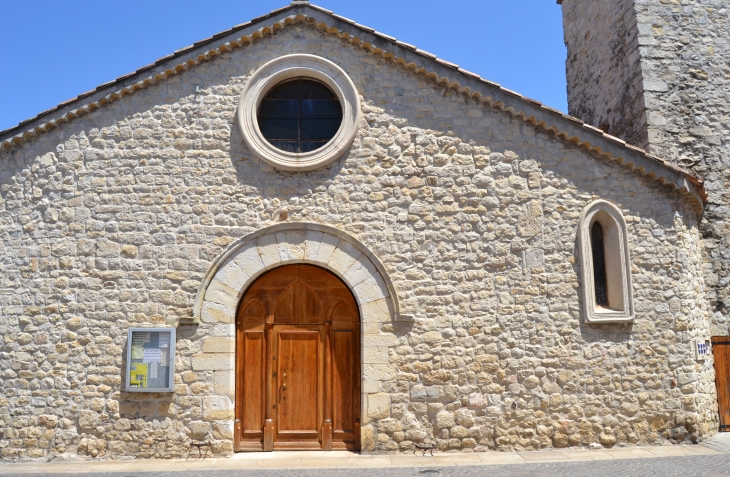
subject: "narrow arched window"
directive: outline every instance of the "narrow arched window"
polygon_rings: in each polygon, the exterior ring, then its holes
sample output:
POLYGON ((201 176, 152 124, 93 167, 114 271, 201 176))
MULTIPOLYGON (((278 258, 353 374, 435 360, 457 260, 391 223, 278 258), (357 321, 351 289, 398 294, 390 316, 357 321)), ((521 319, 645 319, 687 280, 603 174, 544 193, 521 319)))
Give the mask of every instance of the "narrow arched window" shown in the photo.
POLYGON ((586 207, 581 214, 579 229, 579 245, 578 250, 581 267, 581 286, 583 297, 584 320, 589 323, 606 323, 631 321, 634 317, 633 298, 627 224, 620 210, 609 202, 599 200, 586 207))
POLYGON ((608 294, 608 287, 606 275, 606 261, 602 226, 599 222, 595 222, 591 228, 591 247, 593 263, 594 282, 596 305, 606 307, 609 305, 608 294))

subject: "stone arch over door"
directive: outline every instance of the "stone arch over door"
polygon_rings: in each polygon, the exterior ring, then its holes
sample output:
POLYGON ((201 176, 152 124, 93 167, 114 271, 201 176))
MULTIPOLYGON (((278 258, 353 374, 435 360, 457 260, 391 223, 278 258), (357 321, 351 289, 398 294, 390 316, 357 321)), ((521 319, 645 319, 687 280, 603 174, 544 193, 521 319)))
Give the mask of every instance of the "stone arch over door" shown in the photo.
POLYGON ((354 237, 336 228, 320 224, 308 223, 286 223, 267 227, 241 238, 230 245, 227 249, 213 264, 206 275, 197 294, 193 308, 193 321, 234 323, 236 308, 246 289, 260 276, 267 271, 283 265, 300 263, 316 265, 333 272, 351 289, 357 301, 363 322, 379 322, 397 320, 401 311, 393 284, 381 262, 367 247, 354 237))
MULTIPOLYGON (((315 265, 330 271, 342 280, 352 292, 359 309, 361 328, 361 397, 360 404, 363 425, 369 421, 367 408, 380 406, 383 399, 381 381, 390 373, 383 370, 390 367, 388 348, 395 345, 395 339, 380 333, 380 324, 400 319, 400 307, 393 284, 380 260, 359 240, 336 228, 320 224, 306 223, 286 223, 267 227, 241 238, 230 245, 212 265, 202 283, 195 300, 191 323, 202 323, 214 325, 229 325, 224 337, 219 326, 215 336, 203 337, 202 353, 192 357, 192 370, 211 371, 224 377, 215 385, 215 394, 203 400, 203 418, 233 429, 235 393, 235 321, 239 303, 247 289, 261 276, 268 271, 283 265, 300 263, 315 265)), ((363 441, 362 451, 373 450, 363 441)))

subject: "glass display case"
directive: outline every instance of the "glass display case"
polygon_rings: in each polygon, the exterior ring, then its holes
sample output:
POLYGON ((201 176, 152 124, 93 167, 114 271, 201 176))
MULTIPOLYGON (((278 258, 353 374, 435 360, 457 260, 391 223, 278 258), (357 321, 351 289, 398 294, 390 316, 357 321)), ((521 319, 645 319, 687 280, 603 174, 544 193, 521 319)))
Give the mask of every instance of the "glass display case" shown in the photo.
POLYGON ((126 369, 126 383, 125 392, 174 392, 175 356, 176 329, 170 328, 129 328, 128 333, 126 369))

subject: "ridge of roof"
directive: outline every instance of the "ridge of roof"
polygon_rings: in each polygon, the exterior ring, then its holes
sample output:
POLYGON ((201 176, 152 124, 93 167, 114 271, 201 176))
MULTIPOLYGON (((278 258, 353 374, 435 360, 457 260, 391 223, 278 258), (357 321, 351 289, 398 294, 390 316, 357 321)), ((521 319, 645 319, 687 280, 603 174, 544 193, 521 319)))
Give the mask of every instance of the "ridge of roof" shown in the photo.
POLYGON ((674 189, 690 203, 698 214, 702 215, 707 196, 701 180, 693 176, 687 171, 584 122, 503 87, 436 56, 330 11, 302 0, 295 0, 289 6, 283 7, 183 48, 135 71, 64 102, 0 133, 0 151, 7 151, 53 129, 59 125, 89 113, 109 103, 208 61, 226 52, 245 46, 296 23, 305 23, 431 79, 435 82, 497 110, 502 111, 568 143, 582 148, 597 157, 616 162, 648 178, 674 189), (196 52, 218 40, 229 40, 200 54, 196 52), (260 26, 261 22, 280 16, 272 25, 260 26), (42 124, 42 119, 55 113, 61 115, 42 124), (361 32, 355 36, 349 33, 344 28, 355 28, 361 32), (431 63, 428 69, 417 63, 420 59, 431 63), (91 100, 86 104, 71 108, 84 99, 91 100), (591 137, 593 142, 586 140, 584 135, 591 137), (168 66, 175 59, 177 64, 168 66), (552 123, 561 123, 559 128, 552 123), (149 72, 149 76, 139 78, 149 72))

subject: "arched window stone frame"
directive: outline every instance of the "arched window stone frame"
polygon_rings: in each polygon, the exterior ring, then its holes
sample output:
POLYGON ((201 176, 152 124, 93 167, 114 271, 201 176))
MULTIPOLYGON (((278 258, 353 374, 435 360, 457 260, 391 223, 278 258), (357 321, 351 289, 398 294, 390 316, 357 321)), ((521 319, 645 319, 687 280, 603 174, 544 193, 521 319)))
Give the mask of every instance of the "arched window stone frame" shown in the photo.
POLYGON ((584 320, 588 323, 617 323, 634 321, 634 311, 630 258, 626 222, 620 210, 612 204, 604 200, 598 200, 587 206, 581 213, 578 232, 579 245, 578 249, 581 271, 581 287, 583 291, 584 320), (608 307, 597 305, 594 278, 593 257, 591 241, 591 228, 596 221, 601 224, 603 234, 606 269, 606 279, 608 287, 608 307))

